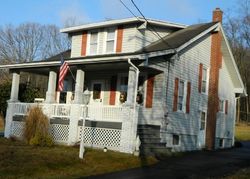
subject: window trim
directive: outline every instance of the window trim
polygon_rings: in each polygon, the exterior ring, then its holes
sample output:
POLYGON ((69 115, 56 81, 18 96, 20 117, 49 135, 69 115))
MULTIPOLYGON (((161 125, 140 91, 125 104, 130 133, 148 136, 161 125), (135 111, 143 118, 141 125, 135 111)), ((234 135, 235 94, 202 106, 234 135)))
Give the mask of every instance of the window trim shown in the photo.
POLYGON ((104 32, 104 37, 103 48, 103 52, 101 53, 106 54, 111 54, 116 53, 117 39, 117 27, 113 27, 109 28, 106 28, 104 32), (107 42, 108 38, 107 40, 108 34, 108 30, 111 29, 115 31, 114 40, 114 44, 113 51, 111 52, 107 52, 107 42))
POLYGON ((179 79, 178 88, 177 104, 177 110, 178 112, 182 112, 186 113, 186 108, 187 98, 186 100, 187 96, 187 82, 188 84, 187 80, 179 79), (183 96, 182 105, 182 109, 179 109, 179 99, 180 85, 181 82, 184 82, 183 96))
POLYGON ((219 112, 225 114, 225 112, 226 100, 224 99, 219 99, 219 112), (223 104, 222 111, 221 108, 220 103, 222 100, 223 104))
POLYGON ((209 80, 209 73, 210 75, 209 71, 210 69, 203 64, 202 68, 202 72, 201 87, 201 92, 202 94, 206 94, 207 95, 208 94, 209 80), (207 77, 206 82, 206 84, 205 93, 202 89, 202 85, 204 80, 203 79, 204 76, 203 73, 204 68, 207 72, 206 77, 207 77))
POLYGON ((172 147, 177 147, 181 146, 181 135, 179 134, 172 134, 172 139, 171 143, 172 147), (174 136, 178 136, 178 144, 174 145, 174 136))
POLYGON ((93 31, 88 31, 87 38, 87 51, 86 55, 91 56, 98 55, 99 54, 99 50, 100 42, 99 43, 100 35, 100 31, 98 30, 91 30, 93 31), (96 31, 97 35, 97 49, 96 54, 91 54, 90 51, 90 47, 91 33, 95 33, 96 31))

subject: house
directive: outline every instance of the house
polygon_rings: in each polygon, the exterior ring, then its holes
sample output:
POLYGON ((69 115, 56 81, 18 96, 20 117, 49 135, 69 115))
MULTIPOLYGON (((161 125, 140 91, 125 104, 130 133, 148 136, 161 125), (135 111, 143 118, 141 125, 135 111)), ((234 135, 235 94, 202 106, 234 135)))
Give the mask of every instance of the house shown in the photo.
POLYGON ((245 90, 222 26, 222 11, 217 7, 213 12, 213 21, 189 26, 138 17, 119 20, 113 20, 66 28, 61 30, 62 33, 67 33, 72 41, 70 58, 65 58, 69 65, 71 71, 66 75, 64 89, 67 95, 65 103, 59 103, 59 97, 60 93, 56 92, 56 87, 60 62, 59 57, 52 60, 0 66, 0 68, 8 68, 13 75, 12 81, 11 98, 8 102, 8 109, 6 117, 5 137, 16 136, 22 136, 25 115, 29 108, 37 104, 19 103, 18 98, 18 88, 20 72, 26 72, 49 76, 48 84, 45 101, 39 104, 50 119, 50 132, 56 142, 71 145, 78 143, 82 135, 86 146, 104 148, 128 153, 132 153, 139 148, 146 151, 153 152, 157 149, 164 149, 172 151, 186 151, 206 149, 211 150, 218 148, 226 148, 234 146, 234 131, 236 111, 236 101, 239 96, 246 95, 245 90))

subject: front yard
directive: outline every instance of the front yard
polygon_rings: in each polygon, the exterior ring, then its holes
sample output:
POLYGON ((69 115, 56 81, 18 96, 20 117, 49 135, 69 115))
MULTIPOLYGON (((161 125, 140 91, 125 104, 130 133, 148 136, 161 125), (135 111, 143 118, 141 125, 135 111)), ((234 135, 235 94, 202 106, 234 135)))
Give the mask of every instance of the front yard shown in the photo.
POLYGON ((79 147, 56 146, 54 147, 35 147, 29 146, 19 141, 13 141, 2 138, 0 138, 0 178, 77 178, 83 176, 93 175, 132 168, 139 167, 147 165, 156 163, 158 161, 151 157, 143 160, 137 157, 131 155, 114 152, 109 151, 105 153, 101 150, 87 149, 85 156, 83 161, 78 158, 79 152, 79 147))

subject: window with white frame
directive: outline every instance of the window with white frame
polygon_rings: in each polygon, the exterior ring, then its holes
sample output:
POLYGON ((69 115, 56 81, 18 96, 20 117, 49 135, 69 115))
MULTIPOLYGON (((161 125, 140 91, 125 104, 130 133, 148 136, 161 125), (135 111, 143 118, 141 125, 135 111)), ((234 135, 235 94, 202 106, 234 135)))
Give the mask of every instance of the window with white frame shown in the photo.
POLYGON ((220 98, 219 103, 219 111, 224 113, 225 111, 225 100, 221 100, 220 98))
POLYGON ((179 84, 178 87, 179 85, 178 94, 178 104, 177 104, 178 106, 178 110, 182 111, 184 110, 185 102, 185 82, 183 80, 179 80, 179 84))
POLYGON ((93 55, 97 54, 98 42, 98 32, 90 32, 90 36, 89 49, 89 54, 92 55, 93 55))
POLYGON ((173 146, 177 146, 180 145, 180 136, 175 134, 173 134, 172 139, 172 144, 173 146))
POLYGON ((202 91, 203 93, 207 93, 207 85, 208 77, 207 79, 208 69, 207 68, 203 66, 202 73, 202 91))
POLYGON ((109 28, 111 29, 107 29, 106 44, 106 53, 113 53, 115 48, 115 29, 113 28, 109 28))
POLYGON ((201 113, 200 120, 200 130, 205 130, 206 120, 206 112, 202 111, 201 113))

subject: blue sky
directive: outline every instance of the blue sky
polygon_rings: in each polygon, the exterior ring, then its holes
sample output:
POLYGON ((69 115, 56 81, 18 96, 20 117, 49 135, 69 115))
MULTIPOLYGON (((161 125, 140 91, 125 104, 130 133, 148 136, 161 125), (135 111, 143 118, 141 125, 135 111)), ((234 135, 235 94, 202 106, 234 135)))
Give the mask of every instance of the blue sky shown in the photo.
MULTIPOLYGON (((132 16, 122 5, 118 0, 7 0, 2 2, 0 8, 0 25, 11 24, 17 25, 26 22, 37 22, 43 24, 55 24, 62 27, 66 19, 73 18, 79 23, 83 23, 100 21, 106 19, 112 19, 123 18, 132 16)), ((234 9, 234 8, 240 0, 134 0, 146 17, 185 24, 191 24, 210 21, 212 10, 219 6, 226 14, 229 13, 228 9, 234 9)), ((129 0, 122 0, 135 14, 139 15, 129 0)))

